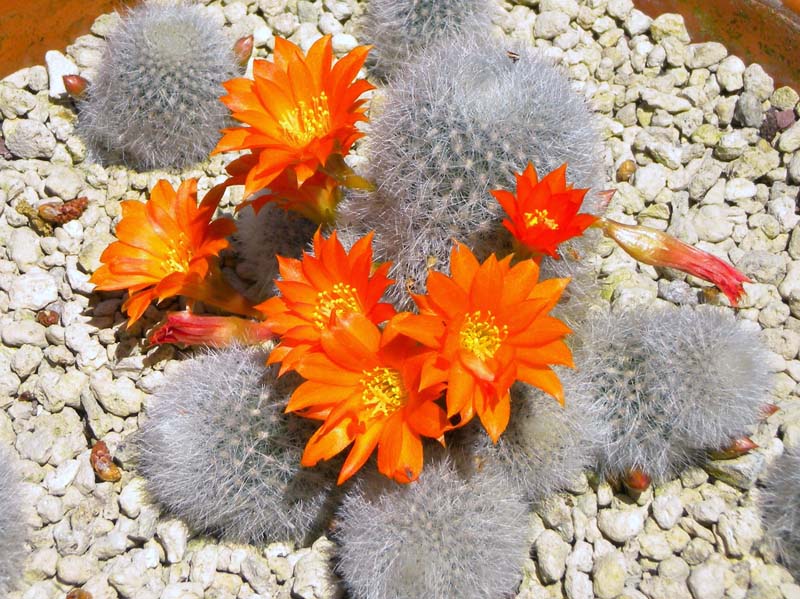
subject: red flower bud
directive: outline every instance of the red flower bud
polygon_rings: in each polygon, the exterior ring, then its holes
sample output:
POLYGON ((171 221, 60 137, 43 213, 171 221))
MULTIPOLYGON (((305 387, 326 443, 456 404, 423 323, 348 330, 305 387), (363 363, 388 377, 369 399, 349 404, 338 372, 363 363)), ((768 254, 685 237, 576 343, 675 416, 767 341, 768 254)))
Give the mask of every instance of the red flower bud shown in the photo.
POLYGON ((203 345, 215 347, 223 347, 238 343, 249 345, 255 345, 273 337, 270 329, 265 323, 237 317, 207 316, 196 315, 188 311, 170 312, 165 322, 156 329, 150 336, 149 340, 151 344, 175 343, 189 345, 203 345))
POLYGON ((75 100, 80 100, 84 98, 89 84, 88 80, 78 75, 64 75, 62 78, 67 93, 75 100))
POLYGON ((746 436, 734 440, 731 444, 724 448, 709 452, 709 455, 712 459, 719 460, 731 459, 742 456, 750 451, 759 447, 750 437, 746 436))
POLYGON ((636 493, 641 493, 647 490, 651 483, 651 478, 643 471, 639 469, 631 469, 625 476, 623 480, 624 485, 630 490, 636 493))

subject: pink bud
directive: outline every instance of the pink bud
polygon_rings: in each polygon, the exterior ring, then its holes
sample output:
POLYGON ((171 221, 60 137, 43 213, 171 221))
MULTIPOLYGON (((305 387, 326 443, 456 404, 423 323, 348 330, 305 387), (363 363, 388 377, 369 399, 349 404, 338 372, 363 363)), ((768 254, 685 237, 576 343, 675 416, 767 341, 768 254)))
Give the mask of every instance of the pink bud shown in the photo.
POLYGON ((246 66, 254 48, 254 35, 250 35, 241 38, 235 42, 233 49, 234 49, 234 53, 239 63, 242 67, 246 66))

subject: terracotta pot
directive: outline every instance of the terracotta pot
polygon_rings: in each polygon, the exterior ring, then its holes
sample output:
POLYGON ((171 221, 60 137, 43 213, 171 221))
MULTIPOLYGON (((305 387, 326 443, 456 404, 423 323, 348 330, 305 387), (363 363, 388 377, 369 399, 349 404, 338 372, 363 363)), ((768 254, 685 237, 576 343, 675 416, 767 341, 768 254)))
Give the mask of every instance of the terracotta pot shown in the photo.
POLYGON ((24 67, 44 63, 44 55, 47 50, 56 49, 62 51, 79 36, 89 32, 89 28, 94 19, 101 14, 132 4, 131 0, 0 0, 0 78, 24 67))
POLYGON ((666 12, 683 14, 693 42, 718 41, 724 44, 731 54, 739 56, 747 63, 758 62, 775 80, 776 87, 782 85, 800 86, 800 27, 800 0, 748 0, 633 0, 636 7, 653 17, 666 12))

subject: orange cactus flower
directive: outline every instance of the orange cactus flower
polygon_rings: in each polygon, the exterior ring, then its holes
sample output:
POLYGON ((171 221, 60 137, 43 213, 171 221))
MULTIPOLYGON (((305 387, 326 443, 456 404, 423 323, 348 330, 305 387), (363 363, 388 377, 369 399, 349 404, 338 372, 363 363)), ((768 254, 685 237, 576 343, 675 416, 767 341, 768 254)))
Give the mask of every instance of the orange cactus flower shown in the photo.
POLYGON ((213 347, 226 347, 233 344, 254 345, 270 340, 273 336, 268 326, 263 322, 229 316, 211 316, 194 314, 187 310, 168 313, 166 320, 149 337, 150 343, 155 345, 168 343, 188 345, 201 345, 213 347))
POLYGON ((340 472, 338 483, 342 484, 361 468, 377 446, 377 467, 381 473, 401 483, 415 480, 423 467, 422 436, 442 440, 445 432, 451 428, 444 410, 434 402, 441 395, 442 385, 430 386, 422 391, 418 391, 422 364, 418 343, 400 335, 388 342, 375 324, 361 313, 349 312, 321 333, 322 352, 311 353, 296 369, 307 380, 295 390, 285 411, 325 421, 309 440, 301 460, 303 466, 313 466, 338 454, 352 443, 352 447, 340 472))
POLYGON ((534 165, 530 162, 524 172, 515 175, 517 183, 515 195, 505 190, 496 190, 491 192, 510 217, 502 222, 519 243, 535 255, 547 254, 558 260, 557 246, 568 239, 582 235, 584 231, 596 221, 598 217, 588 214, 577 214, 588 189, 574 189, 566 183, 566 163, 547 175, 539 182, 534 165))
POLYGON ((728 298, 732 305, 736 305, 744 292, 743 283, 752 281, 735 268, 715 256, 686 244, 662 231, 642 225, 628 225, 605 218, 600 218, 594 226, 599 228, 636 260, 652 266, 674 268, 714 283, 728 298))
POLYGON ((281 294, 256 306, 266 317, 267 324, 275 334, 280 335, 280 343, 270 354, 269 363, 282 362, 280 374, 295 368, 309 351, 318 350, 322 333, 330 326, 332 317, 341 317, 350 312, 360 313, 376 324, 386 321, 396 313, 391 304, 379 302, 383 293, 392 282, 386 275, 391 264, 385 263, 372 272, 372 233, 357 241, 349 252, 345 251, 334 231, 328 239, 324 239, 318 229, 313 240, 313 254, 306 253, 301 260, 278 256, 281 279, 276 282, 281 294))
MULTIPOLYGON (((255 60, 253 70, 254 80, 237 78, 224 83, 228 93, 220 99, 231 109, 233 118, 246 126, 227 129, 213 153, 244 150, 253 150, 254 163, 246 176, 245 197, 268 186, 285 171, 291 171, 298 186, 326 166, 333 155, 346 155, 355 141, 363 135, 356 127, 356 123, 367 120, 362 95, 374 87, 365 80, 354 81, 371 48, 360 45, 333 65, 331 36, 325 36, 312 45, 306 57, 295 44, 281 38, 275 40, 274 61, 255 60)), ((337 166, 343 165, 343 161, 334 161, 337 166)))
POLYGON ((128 290, 129 296, 122 307, 129 317, 128 327, 139 319, 153 299, 160 301, 179 294, 237 313, 249 316, 259 316, 251 304, 225 281, 219 268, 216 257, 228 244, 226 237, 235 231, 235 224, 228 218, 211 220, 217 205, 217 194, 208 194, 201 204, 197 205, 196 180, 190 179, 181 184, 177 193, 167 181, 161 180, 154 186, 146 203, 132 200, 122 202, 122 218, 116 228, 117 241, 109 245, 100 257, 102 265, 90 278, 96 289, 105 291, 128 290))
POLYGON ((563 339, 571 331, 563 322, 547 314, 559 299, 570 279, 552 279, 538 282, 539 266, 532 260, 524 260, 511 267, 511 256, 499 261, 493 255, 481 264, 466 246, 457 243, 451 254, 451 277, 432 271, 427 278, 428 295, 414 297, 421 314, 401 313, 387 324, 387 334, 405 334, 431 349, 422 374, 422 385, 446 381, 448 418, 458 414, 462 424, 470 420, 476 412, 491 438, 496 441, 507 426, 510 412, 510 387, 518 379, 542 389, 563 403, 563 387, 550 365, 573 365, 571 353, 563 339))

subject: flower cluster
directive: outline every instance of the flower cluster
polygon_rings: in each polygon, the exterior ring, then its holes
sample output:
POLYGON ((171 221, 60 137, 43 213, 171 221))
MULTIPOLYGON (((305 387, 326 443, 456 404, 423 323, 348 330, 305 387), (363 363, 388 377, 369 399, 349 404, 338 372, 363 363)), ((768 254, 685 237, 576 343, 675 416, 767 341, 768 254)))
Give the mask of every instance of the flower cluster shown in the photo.
POLYGON ((314 254, 305 254, 302 260, 279 259, 283 280, 277 283, 283 294, 258 306, 265 312, 267 325, 280 336, 280 344, 272 351, 269 362, 282 362, 282 371, 295 370, 305 379, 292 396, 286 411, 323 422, 306 447, 301 463, 310 467, 352 446, 339 476, 340 484, 354 474, 377 447, 379 471, 401 483, 417 479, 423 465, 422 436, 442 441, 446 431, 467 424, 476 413, 495 442, 507 425, 510 411, 509 389, 516 380, 528 382, 564 401, 561 386, 550 364, 572 365, 571 353, 562 339, 571 331, 560 321, 548 315, 568 283, 566 279, 538 281, 539 266, 530 259, 511 265, 511 256, 500 261, 493 255, 480 264, 467 247, 457 243, 451 253, 452 276, 430 272, 427 295, 416 298, 421 313, 398 312, 378 300, 392 282, 384 276, 390 265, 383 264, 370 275, 372 258, 371 237, 362 238, 347 253, 334 233, 325 241, 318 232, 314 241, 314 254))
POLYGON ((296 45, 282 38, 276 38, 273 61, 255 60, 253 67, 253 79, 239 78, 224 83, 228 94, 220 99, 231 110, 233 118, 245 125, 227 129, 212 154, 244 150, 250 151, 228 165, 229 180, 224 185, 244 184, 245 198, 261 191, 260 197, 251 200, 257 210, 267 201, 273 201, 287 209, 296 210, 308 218, 322 224, 332 222, 340 193, 337 185, 363 186, 368 185, 353 174, 343 159, 362 134, 355 125, 367 120, 362 95, 374 88, 365 79, 355 80, 366 59, 369 47, 359 46, 333 65, 332 38, 328 35, 315 42, 305 56, 296 45))

